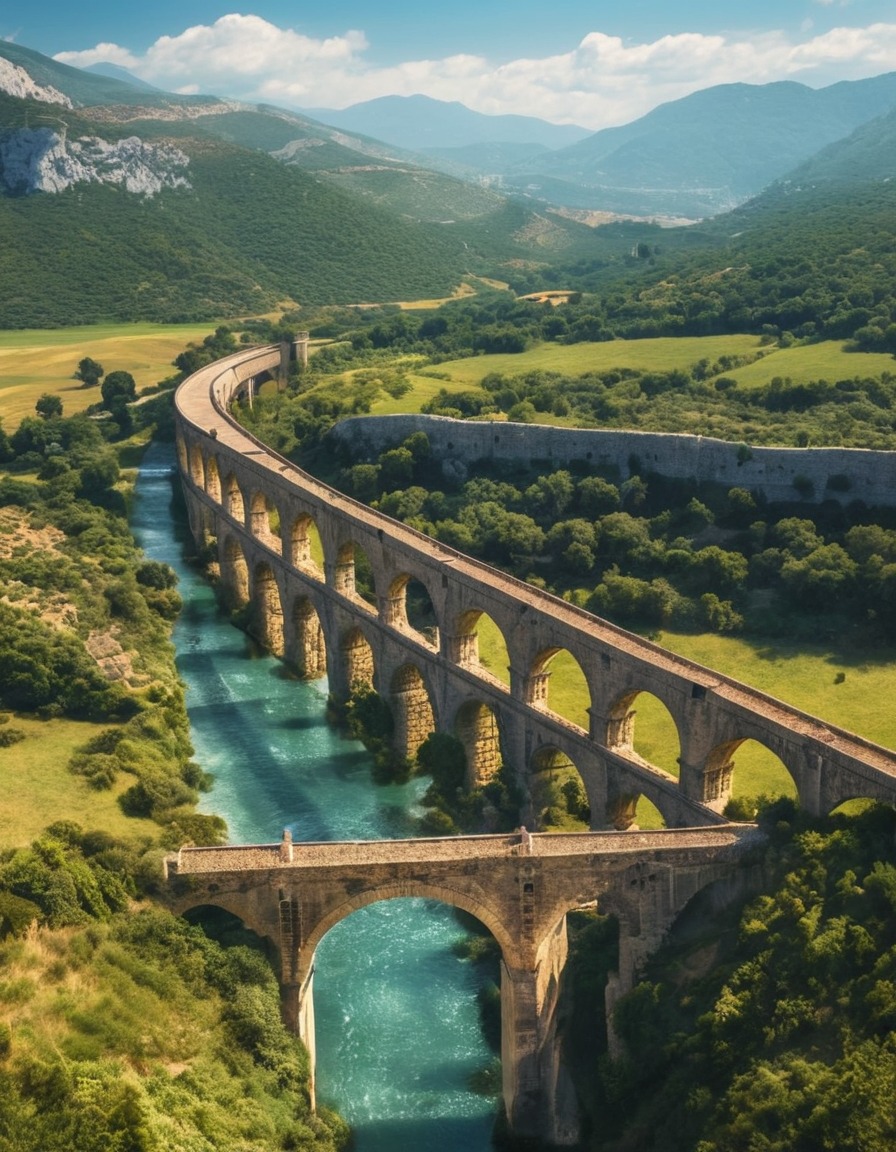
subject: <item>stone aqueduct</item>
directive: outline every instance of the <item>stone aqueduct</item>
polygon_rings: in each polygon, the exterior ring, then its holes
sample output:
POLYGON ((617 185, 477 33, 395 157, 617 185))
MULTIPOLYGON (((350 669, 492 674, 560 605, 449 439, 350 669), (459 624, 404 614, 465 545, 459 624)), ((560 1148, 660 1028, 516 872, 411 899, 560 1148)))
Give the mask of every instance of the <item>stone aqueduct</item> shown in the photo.
POLYGON ((485 782, 503 759, 526 793, 533 771, 558 757, 575 765, 586 789, 595 833, 572 837, 484 837, 351 846, 289 845, 250 849, 183 850, 172 864, 182 909, 208 902, 228 908, 279 946, 286 1011, 313 1051, 311 983, 313 949, 329 926, 361 904, 398 895, 432 895, 476 914, 498 938, 504 959, 504 1099, 511 1125, 519 1133, 569 1141, 553 1034, 557 978, 565 956, 565 912, 595 898, 621 917, 620 979, 623 989, 691 894, 733 869, 747 834, 729 829, 720 814, 729 795, 736 748, 751 738, 775 752, 793 777, 801 806, 819 815, 852 798, 896 799, 896 754, 663 649, 437 542, 331 489, 253 438, 229 414, 230 404, 268 376, 280 377, 286 357, 281 345, 243 351, 201 370, 182 384, 176 397, 178 459, 193 535, 200 544, 215 544, 224 590, 235 607, 245 607, 258 639, 309 677, 327 674, 332 691, 345 697, 354 682, 368 681, 393 706, 398 750, 411 755, 431 730, 455 733, 466 745, 470 784, 485 782), (664 703, 678 729, 680 778, 643 761, 633 750, 634 701, 646 691, 664 703), (591 696, 587 731, 551 710, 550 660, 563 649, 581 668, 591 696), (501 631, 509 658, 509 685, 491 674, 479 661, 476 627, 484 613, 501 631), (407 614, 407 588, 413 580, 427 590, 439 627, 417 632, 407 614), (642 794, 658 808, 669 830, 663 833, 626 832, 642 794), (372 571, 375 604, 362 597, 356 582, 356 556, 361 552, 372 571), (323 565, 312 556, 312 525, 321 541, 323 565))

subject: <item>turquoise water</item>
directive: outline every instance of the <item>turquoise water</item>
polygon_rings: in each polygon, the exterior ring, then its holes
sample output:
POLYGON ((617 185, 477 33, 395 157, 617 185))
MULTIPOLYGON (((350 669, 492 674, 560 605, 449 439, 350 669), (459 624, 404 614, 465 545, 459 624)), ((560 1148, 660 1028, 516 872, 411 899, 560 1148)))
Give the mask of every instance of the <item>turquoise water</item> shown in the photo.
MULTIPOLYGON (((319 946, 316 959, 315 1000, 319 1099, 333 1106, 354 1126, 356 1152, 387 1152, 426 1148, 427 1152, 483 1152, 488 1148, 496 1103, 467 1090, 469 1075, 491 1062, 481 1031, 475 999, 478 986, 476 969, 452 955, 450 944, 464 934, 450 908, 428 901, 404 899, 380 903, 356 912, 332 929, 319 946)), ((325 721, 326 682, 307 683, 288 678, 278 662, 254 651, 248 640, 218 613, 211 587, 182 561, 182 544, 171 512, 173 449, 153 445, 141 468, 132 523, 146 554, 171 565, 178 573, 185 607, 174 633, 179 672, 184 680, 197 760, 216 780, 202 807, 227 819, 231 842, 275 842, 288 827, 297 841, 396 837, 412 834, 412 816, 422 788, 421 781, 394 788, 371 784, 370 759, 361 744, 341 738, 325 721)))

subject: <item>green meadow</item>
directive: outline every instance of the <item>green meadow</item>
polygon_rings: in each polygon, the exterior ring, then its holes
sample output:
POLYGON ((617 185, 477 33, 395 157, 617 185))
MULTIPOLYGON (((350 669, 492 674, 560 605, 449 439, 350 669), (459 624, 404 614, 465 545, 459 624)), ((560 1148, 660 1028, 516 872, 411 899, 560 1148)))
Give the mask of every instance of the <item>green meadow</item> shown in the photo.
POLYGON ((68 771, 68 762, 74 751, 110 725, 63 719, 38 719, 16 714, 9 725, 25 733, 25 740, 0 750, 0 785, 4 798, 0 810, 0 844, 7 848, 27 845, 52 823, 62 820, 72 820, 86 828, 101 828, 114 836, 127 839, 144 834, 153 840, 158 834, 158 826, 151 821, 125 815, 118 804, 118 796, 134 783, 134 778, 123 773, 112 789, 101 790, 91 787, 87 778, 68 771))
POLYGON ((98 401, 98 389, 85 388, 73 375, 80 360, 88 356, 100 362, 106 371, 125 370, 133 375, 139 390, 174 374, 173 359, 191 342, 200 341, 214 329, 212 324, 163 325, 146 323, 120 323, 60 329, 22 330, 0 332, 0 413, 7 431, 14 429, 23 417, 33 415, 35 402, 42 393, 55 393, 62 399, 66 416, 74 414, 98 401))
MULTIPOLYGON (((826 721, 855 732, 886 747, 896 748, 896 710, 892 709, 893 664, 879 654, 854 650, 839 652, 828 647, 754 641, 711 634, 699 635, 665 632, 656 637, 659 644, 691 660, 742 681, 826 721)), ((663 703, 647 692, 635 699, 634 750, 645 759, 677 777, 679 748, 677 729, 663 703)), ((778 758, 754 741, 747 741, 734 754, 733 796, 754 796, 762 793, 796 795, 792 779, 778 758)), ((561 650, 549 664, 549 708, 587 730, 590 697, 583 672, 571 654, 561 650)), ((506 683, 507 651, 499 631, 490 617, 482 616, 477 627, 481 663, 506 683)), ((642 799, 637 818, 642 827, 658 826, 660 820, 652 805, 642 799)))
MULTIPOLYGON (((775 377, 789 378, 798 384, 820 379, 835 380, 879 375, 896 369, 892 355, 846 352, 842 342, 829 341, 786 348, 762 344, 759 337, 746 335, 664 338, 567 345, 544 343, 520 354, 485 355, 443 362, 431 369, 415 370, 416 363, 407 371, 412 390, 397 400, 383 393, 372 409, 373 414, 393 414, 419 410, 443 388, 450 391, 476 389, 484 377, 494 372, 512 376, 540 370, 574 376, 625 368, 643 371, 686 370, 705 358, 714 364, 722 355, 757 358, 751 363, 723 372, 743 388, 755 388, 768 384, 775 377)), ((539 420, 562 424, 569 421, 540 414, 539 420)))

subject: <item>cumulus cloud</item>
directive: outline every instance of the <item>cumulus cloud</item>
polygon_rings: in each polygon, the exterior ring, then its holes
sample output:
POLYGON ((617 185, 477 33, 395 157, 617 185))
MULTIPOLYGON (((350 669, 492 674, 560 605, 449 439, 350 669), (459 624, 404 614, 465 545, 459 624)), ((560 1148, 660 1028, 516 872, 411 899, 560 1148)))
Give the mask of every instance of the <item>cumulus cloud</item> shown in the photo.
MULTIPOLYGON (((362 31, 351 31, 321 39, 277 26, 258 16, 231 14, 209 25, 196 25, 175 36, 162 36, 140 57, 119 44, 100 44, 88 51, 59 53, 57 59, 81 67, 102 61, 115 63, 160 87, 179 92, 200 92, 299 107, 339 107, 389 94, 408 95, 422 93, 438 99, 456 100, 485 113, 518 113, 598 128, 628 122, 661 103, 715 84, 796 79, 815 86, 873 75, 896 68, 896 23, 879 23, 864 27, 839 27, 813 37, 808 26, 799 41, 778 30, 747 37, 681 33, 638 44, 594 30, 567 52, 545 57, 522 58, 499 64, 484 56, 461 54, 439 59, 411 60, 383 68, 367 58, 368 42, 362 31)), ((816 0, 823 5, 844 0, 816 0)))

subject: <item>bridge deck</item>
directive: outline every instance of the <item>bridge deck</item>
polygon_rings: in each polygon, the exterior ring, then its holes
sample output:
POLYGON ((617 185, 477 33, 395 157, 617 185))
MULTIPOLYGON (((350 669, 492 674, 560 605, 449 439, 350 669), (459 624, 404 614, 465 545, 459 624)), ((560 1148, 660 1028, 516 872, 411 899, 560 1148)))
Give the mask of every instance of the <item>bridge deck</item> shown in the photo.
POLYGON ((752 825, 731 825, 720 828, 560 834, 514 834, 402 840, 307 842, 211 847, 185 847, 168 859, 169 868, 179 876, 226 872, 333 867, 468 860, 502 859, 523 855, 546 857, 631 856, 642 860, 648 854, 751 845, 760 835, 752 825))
POLYGON ((250 352, 243 351, 200 370, 181 385, 175 401, 181 418, 206 433, 213 428, 217 442, 251 460, 260 472, 270 470, 295 487, 304 499, 338 510, 373 530, 386 529, 392 545, 418 551, 423 545, 429 555, 451 565, 455 577, 488 582, 492 588, 578 629, 585 625, 591 637, 665 673, 687 680, 783 731, 823 744, 871 770, 896 780, 896 752, 802 711, 757 689, 673 653, 565 601, 446 546, 346 496, 307 473, 248 433, 230 414, 227 407, 242 378, 279 363, 279 349, 271 346, 250 352))

